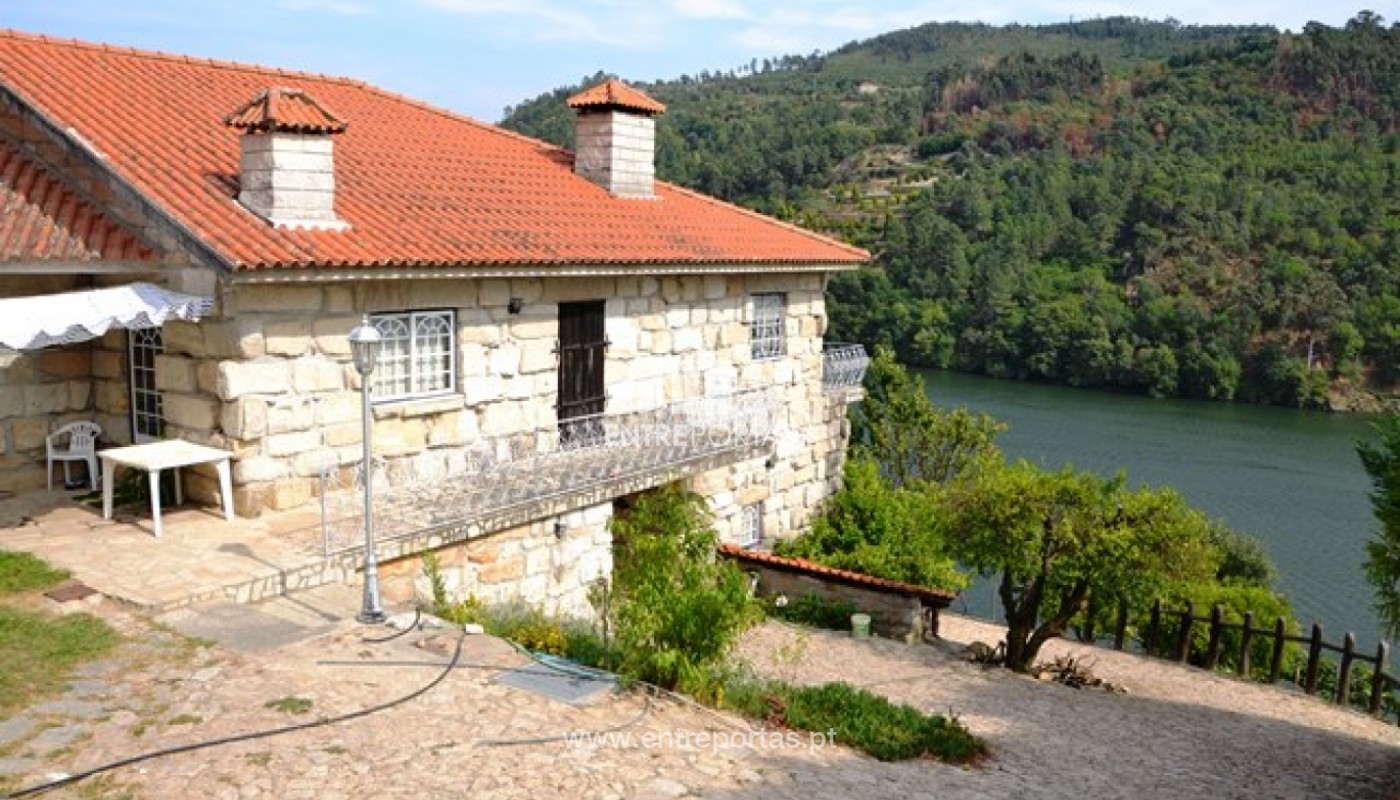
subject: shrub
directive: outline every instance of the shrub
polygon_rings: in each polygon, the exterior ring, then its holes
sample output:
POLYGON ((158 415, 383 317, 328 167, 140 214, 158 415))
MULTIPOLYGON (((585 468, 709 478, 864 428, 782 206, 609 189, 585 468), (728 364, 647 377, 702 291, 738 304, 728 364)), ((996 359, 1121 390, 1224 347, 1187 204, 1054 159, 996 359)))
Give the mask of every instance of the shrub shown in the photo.
POLYGON ((431 597, 428 612, 442 619, 460 625, 471 623, 480 624, 487 628, 491 615, 483 602, 473 595, 456 601, 449 597, 441 570, 440 561, 435 553, 426 553, 420 557, 424 573, 429 582, 431 597))
POLYGON ((673 688, 685 678, 703 674, 703 667, 723 657, 742 630, 761 616, 742 572, 730 562, 715 558, 717 537, 701 499, 674 485, 640 495, 634 507, 614 517, 611 524, 614 541, 613 591, 608 612, 620 658, 618 669, 623 675, 673 688))
POLYGON ((796 624, 835 630, 847 630, 850 626, 850 617, 860 609, 849 600, 829 599, 813 594, 807 594, 782 604, 777 600, 784 595, 775 595, 764 598, 764 605, 769 615, 796 624))
POLYGON ((897 705, 880 696, 844 683, 797 687, 777 682, 738 684, 729 689, 726 707, 797 729, 818 732, 834 731, 836 741, 860 750, 882 761, 892 761, 930 756, 956 763, 971 761, 985 752, 985 744, 955 719, 926 714, 908 705, 897 705))
POLYGON ((880 464, 868 456, 854 456, 847 462, 842 489, 829 502, 809 533, 777 544, 775 551, 782 555, 807 559, 830 566, 917 585, 960 590, 969 583, 947 552, 946 539, 936 524, 934 497, 923 490, 896 487, 882 476, 880 464))
MULTIPOLYGON (((1373 672, 1365 663, 1353 663, 1347 701, 1348 706, 1361 710, 1368 710, 1371 694, 1373 672)), ((1317 696, 1330 702, 1335 698, 1340 672, 1338 662, 1325 657, 1319 661, 1317 690, 1317 696)), ((1308 657, 1306 652, 1299 650, 1286 656, 1283 671, 1285 680, 1290 680, 1300 688, 1304 687, 1308 657)), ((1389 720, 1400 720, 1400 696, 1392 686, 1382 691, 1381 716, 1389 720)))
MULTIPOLYGON (((1277 617, 1284 616, 1289 635, 1296 635, 1299 629, 1287 600, 1266 587, 1244 584, 1232 581, 1227 583, 1199 583, 1176 587, 1164 602, 1164 609, 1181 610, 1189 599, 1196 617, 1208 617, 1216 604, 1223 606, 1225 623, 1240 624, 1246 611, 1254 612, 1254 630, 1272 631, 1277 617)), ((1254 635, 1250 652, 1251 676, 1262 679, 1268 675, 1274 644, 1273 635, 1254 635)), ((1163 657, 1174 657, 1180 630, 1180 616, 1173 614, 1163 614, 1154 654, 1163 657)), ((1222 630, 1220 640, 1219 668, 1238 672, 1242 630, 1227 628, 1222 630)), ((1208 620, 1193 623, 1187 662, 1199 666, 1205 665, 1209 642, 1210 624, 1208 620)), ((1299 652, 1299 646, 1290 642, 1285 648, 1285 659, 1289 659, 1299 652)), ((1138 622, 1138 630, 1146 631, 1147 619, 1145 614, 1138 622)))
POLYGON ((492 634, 511 641, 523 648, 534 652, 564 655, 568 654, 568 637, 561 622, 537 610, 508 609, 501 613, 487 615, 486 630, 492 634))

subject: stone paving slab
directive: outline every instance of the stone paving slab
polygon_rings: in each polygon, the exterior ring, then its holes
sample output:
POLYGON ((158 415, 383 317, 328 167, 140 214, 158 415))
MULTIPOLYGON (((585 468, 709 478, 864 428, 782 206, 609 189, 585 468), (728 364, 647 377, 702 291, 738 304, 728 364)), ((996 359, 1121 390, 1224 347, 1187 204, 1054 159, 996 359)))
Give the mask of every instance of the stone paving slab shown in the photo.
MULTIPOLYGON (((142 526, 141 517, 119 512, 112 521, 102 519, 100 510, 78 505, 69 494, 31 491, 7 499, 0 511, 0 548, 30 552, 70 572, 103 595, 140 609, 158 612, 199 602, 223 599, 244 602, 282 593, 289 583, 316 585, 327 581, 307 578, 326 569, 318 518, 303 511, 227 522, 215 510, 189 505, 170 509, 163 514, 165 535, 158 539, 142 526)), ((347 577, 339 572, 327 572, 326 579, 347 577)))
POLYGON ((26 717, 18 716, 0 721, 0 748, 29 734, 34 729, 34 723, 26 717))
POLYGON ((264 604, 242 604, 225 601, 213 601, 168 612, 157 617, 158 621, 187 636, 215 641, 228 648, 244 652, 270 650, 330 631, 333 627, 333 621, 309 625, 270 612, 264 608, 264 604))

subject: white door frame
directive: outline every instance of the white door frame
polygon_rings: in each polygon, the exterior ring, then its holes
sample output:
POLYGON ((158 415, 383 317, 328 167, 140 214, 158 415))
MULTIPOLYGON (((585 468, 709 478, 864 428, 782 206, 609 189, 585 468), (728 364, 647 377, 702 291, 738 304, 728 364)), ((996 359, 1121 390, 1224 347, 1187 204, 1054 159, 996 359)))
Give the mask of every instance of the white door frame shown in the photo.
POLYGON ((128 381, 130 397, 130 416, 132 441, 137 444, 159 440, 163 437, 164 426, 162 397, 155 384, 154 366, 155 356, 163 353, 163 339, 160 327, 128 330, 128 381))

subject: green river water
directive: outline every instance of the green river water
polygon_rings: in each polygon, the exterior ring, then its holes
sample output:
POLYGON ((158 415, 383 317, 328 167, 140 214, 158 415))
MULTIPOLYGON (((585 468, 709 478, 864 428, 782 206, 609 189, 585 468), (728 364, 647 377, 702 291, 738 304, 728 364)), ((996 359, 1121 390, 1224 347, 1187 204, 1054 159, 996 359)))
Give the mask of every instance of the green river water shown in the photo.
MULTIPOLYGON (((1371 609, 1371 591, 1361 571, 1365 543, 1376 526, 1368 496, 1369 482, 1354 451, 1354 442, 1371 434, 1365 418, 1250 405, 1155 399, 993 379, 948 372, 920 370, 934 402, 945 407, 965 406, 994 416, 1011 425, 999 441, 1008 458, 1027 458, 1051 469, 1066 464, 1107 474, 1125 469, 1129 483, 1174 486, 1196 507, 1263 542, 1281 572, 1280 588, 1289 596, 1301 623, 1322 622, 1328 640, 1339 642, 1346 631, 1356 632, 1362 652, 1373 651, 1380 628, 1371 609)), ((1001 617, 989 587, 981 581, 966 596, 967 613, 1001 617)))

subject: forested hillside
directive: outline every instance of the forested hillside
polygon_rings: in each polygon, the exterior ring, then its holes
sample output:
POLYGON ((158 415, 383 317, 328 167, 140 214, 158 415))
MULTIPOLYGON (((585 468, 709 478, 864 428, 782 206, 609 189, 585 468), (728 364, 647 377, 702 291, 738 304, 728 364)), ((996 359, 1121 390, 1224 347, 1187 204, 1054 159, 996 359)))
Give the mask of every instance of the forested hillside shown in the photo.
MULTIPOLYGON (((1312 24, 1296 35, 1265 28, 1209 28, 1120 19, 1041 27, 930 24, 820 54, 753 62, 733 72, 641 86, 670 107, 658 123, 658 170, 664 178, 839 235, 876 253, 874 267, 832 281, 830 338, 889 344, 908 362, 1004 376, 1149 393, 1314 406, 1358 404, 1372 391, 1391 392, 1400 376, 1400 28, 1364 11, 1341 29, 1312 24)), ((561 102, 574 85, 510 110, 507 126, 568 145, 570 122, 561 102)))

